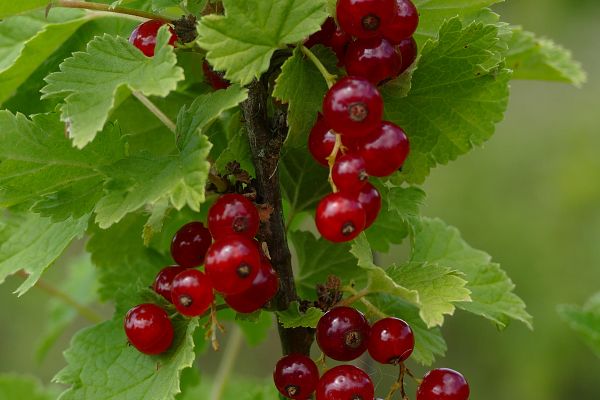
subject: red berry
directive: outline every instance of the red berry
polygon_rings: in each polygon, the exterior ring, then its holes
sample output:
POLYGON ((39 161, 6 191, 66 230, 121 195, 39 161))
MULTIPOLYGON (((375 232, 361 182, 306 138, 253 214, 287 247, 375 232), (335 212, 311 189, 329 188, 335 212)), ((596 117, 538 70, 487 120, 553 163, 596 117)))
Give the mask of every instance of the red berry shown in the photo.
POLYGON ((347 153, 336 160, 332 170, 332 177, 333 181, 339 190, 345 192, 359 192, 368 180, 368 175, 366 171, 365 161, 358 155, 351 153, 347 153))
MULTIPOLYGON (((141 24, 133 30, 128 41, 144 53, 146 56, 150 57, 154 56, 157 34, 160 27, 166 23, 159 20, 150 20, 141 24)), ((172 27, 168 27, 171 34, 169 42, 170 45, 174 46, 178 39, 176 34, 172 27)))
POLYGON ((244 196, 239 194, 227 194, 220 197, 209 210, 208 217, 208 221, 209 229, 215 239, 220 239, 229 235, 234 234, 243 235, 251 239, 255 237, 258 231, 260 221, 258 212, 254 204, 244 196))
POLYGON ((328 162, 327 158, 332 152, 334 148, 336 139, 335 133, 329 127, 321 114, 319 114, 316 122, 310 133, 308 146, 311 154, 316 161, 324 166, 328 166, 328 162))
POLYGON ((173 281, 171 293, 171 297, 176 308, 182 315, 194 317, 201 315, 208 310, 214 299, 213 287, 211 282, 205 274, 195 269, 187 269, 176 276, 173 281))
POLYGON ((311 47, 320 44, 332 48, 339 60, 343 60, 346 49, 351 40, 351 36, 337 26, 333 18, 329 17, 322 26, 320 31, 317 32, 310 36, 305 43, 305 47, 311 47))
POLYGON ((153 284, 153 290, 162 296, 171 303, 171 292, 172 284, 173 280, 177 274, 186 270, 186 268, 179 266, 172 266, 162 269, 157 275, 153 284))
POLYGON ((316 400, 374 400, 374 386, 368 374, 356 367, 351 365, 340 365, 329 370, 322 376, 318 383, 316 393, 316 400))
POLYGON ((414 335, 409 325, 403 320, 396 318, 384 318, 372 325, 368 345, 368 350, 371 357, 376 361, 383 364, 391 364, 396 365, 405 360, 411 355, 414 349, 414 335))
POLYGON ((206 82, 215 90, 225 89, 230 86, 230 82, 224 78, 224 74, 220 72, 215 71, 205 59, 202 66, 206 82))
POLYGON ((350 194, 338 192, 330 194, 323 198, 318 205, 316 212, 315 222, 319 231, 324 238, 333 242, 346 242, 351 240, 358 236, 364 229, 366 221, 366 215, 364 210, 358 200, 350 194))
POLYGON ((417 400, 468 400, 470 393, 469 386, 463 375, 456 371, 444 368, 442 369, 435 369, 427 373, 419 387, 417 393, 417 400))
POLYGON ((179 229, 172 240, 171 247, 171 254, 176 263, 183 267, 190 268, 199 266, 203 264, 205 259, 206 253, 212 242, 212 237, 208 229, 200 222, 190 222, 179 229))
POLYGON ((252 240, 240 235, 231 235, 222 239, 215 241, 208 251, 205 266, 205 270, 213 285, 214 289, 223 294, 227 295, 240 293, 251 287, 254 280, 259 271, 261 264, 261 258, 255 243, 252 240))
POLYGON ((365 229, 369 228, 375 221, 381 209, 382 203, 381 195, 377 189, 371 183, 367 182, 358 194, 358 201, 362 206, 365 211, 366 215, 366 222, 365 229))
POLYGON ((316 330, 316 339, 320 348, 326 356, 338 361, 350 361, 355 359, 362 355, 367 349, 370 331, 370 326, 364 315, 359 311, 350 307, 335 307, 327 312, 318 322, 316 330))
POLYGON ((391 175, 401 167, 409 153, 410 148, 408 139, 405 133, 401 128, 390 122, 383 122, 378 129, 373 132, 359 143, 359 153, 366 162, 366 169, 368 174, 372 176, 383 177, 391 175))
POLYGON ((124 326, 126 334, 130 343, 142 353, 151 355, 163 353, 170 347, 173 339, 174 333, 172 325, 166 312, 161 308, 153 304, 141 304, 129 310, 124 321, 124 326))
POLYGON ((402 67, 402 56, 389 41, 383 38, 372 38, 353 41, 348 47, 345 58, 345 66, 349 75, 359 76, 367 79, 372 83, 376 85, 382 82, 393 78, 399 75, 402 67))
POLYGON ((308 399, 315 390, 319 379, 319 372, 317 366, 309 357, 299 354, 290 354, 280 359, 276 365, 273 374, 275 385, 280 393, 287 398, 302 400, 308 399))
POLYGON ((382 28, 382 34, 394 44, 398 44, 404 39, 408 38, 414 34, 419 23, 419 15, 416 7, 411 0, 395 0, 397 6, 395 15, 391 23, 382 28))
POLYGON ((269 262, 263 261, 260 269, 253 282, 251 287, 244 291, 238 294, 224 296, 224 300, 232 309, 239 313, 252 313, 260 309, 276 295, 279 285, 279 278, 269 262))
POLYGON ((394 18, 397 13, 395 0, 338 0, 337 5, 337 17, 341 28, 350 34, 359 38, 364 38, 380 36, 383 31, 391 24, 394 18))
POLYGON ((381 122, 383 114, 383 100, 377 88, 366 79, 358 77, 345 77, 338 81, 327 93, 324 99, 323 108, 324 117, 328 125, 335 131, 341 134, 351 137, 361 137, 365 136, 378 127, 381 122))
POLYGON ((417 57, 418 51, 417 43, 412 36, 410 38, 402 40, 396 47, 397 51, 402 55, 402 65, 400 73, 402 73, 408 69, 415 61, 417 57))

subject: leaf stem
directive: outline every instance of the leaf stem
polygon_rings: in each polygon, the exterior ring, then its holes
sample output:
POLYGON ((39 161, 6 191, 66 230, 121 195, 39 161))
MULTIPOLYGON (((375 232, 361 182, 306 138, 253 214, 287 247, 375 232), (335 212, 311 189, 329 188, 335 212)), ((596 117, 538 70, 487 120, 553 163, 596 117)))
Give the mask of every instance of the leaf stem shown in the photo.
POLYGON ((328 180, 332 189, 334 193, 338 191, 337 187, 333 181, 332 175, 334 166, 339 152, 341 149, 343 152, 343 147, 341 135, 336 133, 336 138, 335 142, 334 147, 331 153, 327 158, 329 170, 328 180))
POLYGON ((356 292, 352 296, 345 299, 343 299, 335 306, 348 306, 354 303, 364 297, 370 294, 369 290, 365 288, 360 291, 356 292))
POLYGON ((170 18, 157 14, 139 10, 120 7, 112 7, 108 4, 103 4, 84 1, 66 0, 54 0, 47 6, 46 12, 48 13, 51 8, 56 7, 73 8, 82 9, 128 15, 144 18, 146 19, 159 20, 169 23, 174 21, 170 18))
POLYGON ((132 94, 135 97, 153 114, 168 128, 171 132, 176 133, 176 124, 165 114, 147 97, 138 91, 133 91, 132 94))
POLYGON ((352 294, 354 298, 356 296, 359 301, 373 314, 380 318, 385 318, 388 316, 366 298, 365 295, 360 295, 364 290, 360 292, 356 291, 355 289, 350 286, 346 286, 342 289, 352 294))
POLYGON ((330 73, 323 64, 317 56, 309 49, 305 46, 301 45, 301 50, 313 63, 322 75, 330 89, 335 83, 337 79, 337 76, 330 73))
POLYGON ((222 398, 227 380, 231 373, 234 369, 236 360, 242 347, 243 339, 242 332, 238 325, 234 325, 229 338, 225 346, 225 350, 214 379, 210 397, 211 400, 219 400, 222 398))

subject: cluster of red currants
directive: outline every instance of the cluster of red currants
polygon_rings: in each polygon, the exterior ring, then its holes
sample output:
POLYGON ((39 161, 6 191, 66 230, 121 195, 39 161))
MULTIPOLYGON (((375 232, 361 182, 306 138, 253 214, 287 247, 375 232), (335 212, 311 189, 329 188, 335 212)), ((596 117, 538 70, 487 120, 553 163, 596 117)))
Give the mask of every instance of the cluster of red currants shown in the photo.
MULTIPOLYGON (((324 355, 338 361, 346 362, 354 360, 367 351, 374 360, 382 364, 399 365, 410 357, 414 349, 414 335, 409 325, 401 319, 389 317, 381 319, 371 326, 363 314, 352 307, 336 307, 327 312, 319 321, 316 331, 316 340, 324 355)), ((274 371, 275 384, 280 393, 287 398, 301 400, 308 399, 316 391, 316 400, 373 400, 375 390, 372 380, 366 372, 352 365, 341 365, 330 369, 320 377, 319 371, 314 361, 306 356, 298 354, 290 354, 279 360, 274 371)), ((460 373, 447 369, 437 369, 429 372, 420 383, 416 400, 467 400, 469 396, 469 385, 460 373)))
MULTIPOLYGON (((164 268, 157 276, 153 285, 154 291, 162 296, 173 305, 180 314, 189 317, 196 317, 205 313, 215 301, 215 291, 221 294, 226 304, 232 309, 240 313, 251 313, 260 309, 274 297, 278 290, 279 280, 268 258, 264 253, 259 242, 254 239, 259 229, 260 220, 256 206, 249 200, 240 194, 227 194, 220 197, 208 211, 208 229, 200 222, 192 222, 185 225, 175 234, 171 244, 171 254, 177 265, 164 268), (204 272, 195 269, 204 264, 204 272)), ((157 354, 164 352, 169 348, 173 339, 173 329, 167 312, 155 304, 142 304, 131 309, 127 314, 125 320, 125 330, 130 342, 142 353, 157 354)))

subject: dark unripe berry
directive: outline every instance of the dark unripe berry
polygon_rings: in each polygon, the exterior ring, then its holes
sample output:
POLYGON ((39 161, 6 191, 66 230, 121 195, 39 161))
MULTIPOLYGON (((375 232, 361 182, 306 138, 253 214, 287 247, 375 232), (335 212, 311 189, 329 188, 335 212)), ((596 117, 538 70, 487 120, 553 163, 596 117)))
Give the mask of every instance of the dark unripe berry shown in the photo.
POLYGON ((329 127, 321 114, 319 114, 318 118, 310 133, 308 145, 309 150, 314 159, 323 166, 328 166, 328 162, 327 158, 332 152, 334 148, 336 139, 335 133, 329 127))
POLYGON ((171 254, 176 263, 181 266, 187 268, 197 267, 203 264, 205 259, 206 253, 212 242, 212 237, 208 229, 200 222, 190 222, 179 229, 172 240, 171 247, 171 254))
POLYGON ((174 333, 172 325, 166 312, 161 308, 153 304, 141 304, 129 310, 125 317, 124 324, 125 331, 131 345, 132 345, 142 353, 152 355, 163 353, 170 347, 173 340, 174 333))
POLYGON ((338 81, 327 93, 324 99, 323 106, 323 114, 327 123, 335 132, 352 137, 364 137, 374 130, 380 125, 383 114, 383 100, 379 92, 375 86, 366 79, 358 77, 345 77, 338 81))
POLYGON ((315 390, 319 379, 319 372, 317 366, 310 358, 300 354, 290 354, 280 359, 276 365, 273 375, 275 385, 280 393, 287 398, 293 399, 304 400, 308 399, 315 390))
POLYGON ((364 315, 359 311, 350 307, 337 307, 328 311, 319 321, 316 330, 316 339, 320 348, 326 356, 338 361, 350 361, 355 359, 362 355, 367 349, 370 331, 370 326, 364 315))
POLYGON ((245 236, 251 239, 255 237, 258 231, 260 222, 258 211, 252 202, 242 195, 238 194, 225 194, 218 199, 209 210, 208 217, 208 221, 209 229, 215 239, 220 239, 232 234, 237 234, 245 236))
MULTIPOLYGON (((165 23, 165 22, 158 20, 150 20, 141 24, 133 30, 128 41, 143 52, 146 56, 150 57, 154 56, 156 43, 156 39, 158 31, 165 23)), ((176 34, 172 27, 168 27, 171 34, 169 42, 170 45, 174 46, 178 39, 176 34)))
POLYGON ((394 44, 398 44, 404 39, 411 37, 415 32, 418 26, 419 20, 418 10, 411 0, 395 0, 397 5, 395 14, 390 24, 386 25, 382 30, 383 35, 394 44))
POLYGON ((380 36, 385 29, 391 24, 397 12, 395 0, 338 0, 336 9, 338 21, 342 29, 350 34, 359 38, 366 38, 380 36))
POLYGON ((376 85, 399 75, 402 67, 402 56, 390 42, 383 38, 369 38, 355 41, 349 44, 346 54, 344 64, 349 75, 358 76, 368 79, 372 83, 376 85))
POLYGON ((368 374, 362 370, 352 365, 341 365, 331 369, 324 374, 319 381, 316 392, 316 400, 374 400, 374 386, 368 374))
POLYGON ((214 289, 223 294, 228 295, 240 293, 250 288, 261 266, 261 257, 256 245, 252 240, 240 235, 231 235, 222 239, 215 241, 208 251, 205 264, 205 270, 213 285, 214 289))
POLYGON ((414 349, 414 335, 409 325, 404 321, 399 318, 383 318, 372 325, 369 339, 368 350, 371 357, 376 361, 383 364, 391 364, 396 365, 409 358, 414 349))
POLYGON ((208 277, 203 273, 194 269, 187 269, 176 276, 172 282, 171 296, 173 303, 178 311, 183 315, 191 317, 195 317, 201 315, 207 311, 214 300, 213 286, 208 277))
POLYGON ((427 373, 419 387, 417 393, 417 400, 468 400, 470 393, 469 386, 463 375, 456 371, 449 369, 441 368, 443 369, 435 369, 427 373))
POLYGON ((175 276, 182 272, 186 270, 186 268, 179 266, 171 266, 163 269, 158 273, 153 284, 153 290, 160 295, 170 302, 172 302, 171 295, 172 283, 175 276))
POLYGON ((261 267, 253 282, 251 287, 244 291, 238 294, 224 296, 225 302, 234 310, 239 313, 252 313, 260 309, 274 297, 278 290, 279 284, 279 279, 276 273, 268 261, 263 260, 261 267))
POLYGON ((373 132, 367 137, 360 141, 358 154, 365 160, 367 173, 372 176, 381 177, 389 176, 398 170, 403 165, 405 160, 409 153, 410 148, 408 138, 403 130, 394 124, 389 122, 383 122, 378 129, 373 132))
POLYGON ((215 71, 205 59, 202 66, 204 75, 206 81, 212 88, 216 90, 225 89, 230 86, 230 82, 224 78, 224 74, 220 72, 215 71))
POLYGON ((402 65, 400 73, 405 72, 415 61, 417 57, 418 53, 418 47, 416 42, 413 37, 411 37, 401 41, 396 47, 397 51, 402 55, 402 65))
POLYGON ((367 182, 362 188, 357 197, 359 202, 362 206, 365 211, 366 217, 366 222, 365 229, 369 228, 375 221, 381 209, 382 205, 382 201, 381 196, 379 192, 371 183, 367 182))
POLYGON ((320 202, 317 207, 315 219, 316 225, 319 231, 324 238, 333 242, 347 242, 357 237, 364 229, 366 221, 366 215, 364 210, 356 198, 351 194, 339 192, 330 194, 323 198, 320 202))
POLYGON ((368 176, 366 169, 365 161, 360 156, 351 153, 347 153, 336 160, 332 170, 332 177, 333 181, 339 190, 345 192, 359 192, 368 180, 368 176))

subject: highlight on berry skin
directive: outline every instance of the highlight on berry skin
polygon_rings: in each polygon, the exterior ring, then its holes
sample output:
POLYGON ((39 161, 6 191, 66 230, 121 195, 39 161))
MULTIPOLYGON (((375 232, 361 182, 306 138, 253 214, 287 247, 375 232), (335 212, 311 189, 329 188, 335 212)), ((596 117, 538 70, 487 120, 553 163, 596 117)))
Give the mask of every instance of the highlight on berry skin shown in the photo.
MULTIPOLYGON (((134 29, 129 38, 129 42, 139 49, 142 53, 148 57, 153 57, 155 53, 156 41, 158 32, 161 27, 166 24, 164 21, 156 20, 150 20, 142 23, 134 29)), ((171 26, 169 26, 169 31, 171 35, 168 44, 174 47, 178 39, 178 38, 175 32, 171 26)))

